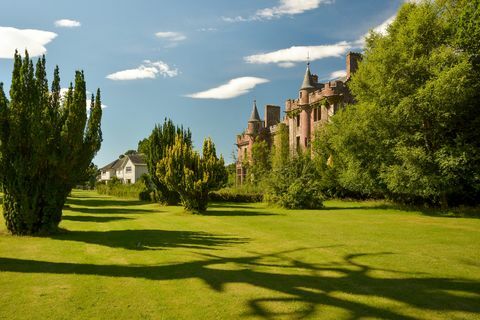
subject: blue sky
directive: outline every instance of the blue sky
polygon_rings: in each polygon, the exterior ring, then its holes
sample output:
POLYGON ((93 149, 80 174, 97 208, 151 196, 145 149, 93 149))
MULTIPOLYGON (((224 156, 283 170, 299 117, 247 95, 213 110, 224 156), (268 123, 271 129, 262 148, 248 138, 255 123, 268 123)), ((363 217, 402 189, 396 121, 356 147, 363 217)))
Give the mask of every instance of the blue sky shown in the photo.
POLYGON ((102 124, 104 142, 94 162, 101 167, 128 149, 136 149, 139 140, 149 135, 155 123, 161 123, 165 117, 192 129, 195 146, 200 147, 204 137, 212 137, 219 151, 230 163, 236 134, 244 131, 251 109, 252 101, 256 98, 262 118, 265 103, 283 106, 286 99, 295 98, 304 74, 306 56, 309 51, 312 60, 311 69, 322 79, 327 79, 345 69, 345 55, 349 50, 361 51, 362 37, 371 29, 383 30, 402 4, 402 0, 253 0, 233 1, 221 0, 131 1, 32 1, 25 0, 20 2, 3 1, 0 12, 0 80, 9 91, 13 51, 16 47, 22 50, 26 47, 34 54, 46 53, 50 81, 54 65, 59 65, 63 87, 67 87, 77 68, 85 71, 88 90, 94 92, 98 86, 102 91, 102 101, 105 106, 102 124))

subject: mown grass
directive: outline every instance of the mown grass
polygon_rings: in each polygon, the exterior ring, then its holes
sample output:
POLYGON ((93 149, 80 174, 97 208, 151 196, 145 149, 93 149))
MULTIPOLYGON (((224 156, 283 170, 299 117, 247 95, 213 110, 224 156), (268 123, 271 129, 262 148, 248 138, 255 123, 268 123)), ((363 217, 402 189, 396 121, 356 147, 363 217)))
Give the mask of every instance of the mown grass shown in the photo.
POLYGON ((213 204, 205 215, 190 215, 178 207, 168 207, 99 195, 88 191, 75 191, 69 201, 61 226, 65 231, 49 237, 15 237, 7 233, 2 219, 0 230, 0 318, 9 319, 344 319, 371 318, 394 319, 480 319, 480 219, 426 216, 420 212, 399 210, 377 202, 328 201, 324 210, 291 211, 269 208, 262 204, 213 204))

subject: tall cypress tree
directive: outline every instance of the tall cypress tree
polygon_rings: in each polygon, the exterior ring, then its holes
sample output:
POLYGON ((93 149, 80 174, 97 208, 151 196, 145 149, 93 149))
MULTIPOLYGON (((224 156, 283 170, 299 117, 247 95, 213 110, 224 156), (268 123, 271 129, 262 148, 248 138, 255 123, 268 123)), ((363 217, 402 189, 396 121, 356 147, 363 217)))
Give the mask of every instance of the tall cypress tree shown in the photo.
POLYGON ((0 164, 0 173, 4 194, 3 208, 7 229, 14 234, 29 234, 48 233, 56 230, 61 220, 63 206, 68 195, 83 173, 100 147, 101 139, 101 103, 99 90, 90 111, 90 116, 87 124, 86 97, 86 88, 83 72, 76 71, 74 88, 71 84, 64 100, 60 95, 60 81, 58 67, 55 68, 51 92, 48 88, 45 57, 38 59, 35 69, 26 51, 23 62, 21 56, 16 52, 14 58, 14 64, 10 94, 11 101, 9 103, 0 87, 0 149, 1 153, 0 164))
POLYGON ((165 157, 168 148, 174 145, 176 137, 180 135, 184 143, 191 147, 192 143, 191 132, 189 129, 184 130, 183 126, 175 126, 172 120, 168 119, 165 119, 163 124, 156 125, 148 139, 146 150, 147 165, 149 173, 156 188, 158 200, 161 202, 172 205, 178 204, 180 198, 177 192, 168 188, 161 177, 158 177, 156 170, 158 162, 165 157))

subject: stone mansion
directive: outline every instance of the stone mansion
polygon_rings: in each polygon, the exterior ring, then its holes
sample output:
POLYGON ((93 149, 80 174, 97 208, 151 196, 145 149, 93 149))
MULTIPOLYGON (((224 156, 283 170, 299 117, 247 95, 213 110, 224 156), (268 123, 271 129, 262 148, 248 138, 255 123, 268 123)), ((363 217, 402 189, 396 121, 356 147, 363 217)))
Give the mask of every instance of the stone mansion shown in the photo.
POLYGON ((243 164, 247 161, 251 161, 251 152, 253 144, 257 139, 263 139, 271 144, 275 135, 276 125, 282 122, 288 127, 290 150, 306 150, 313 138, 316 127, 324 123, 343 106, 355 102, 347 86, 352 74, 355 72, 362 57, 359 53, 349 52, 346 57, 346 76, 341 78, 322 83, 318 83, 318 76, 310 72, 310 62, 307 66, 303 81, 300 87, 298 99, 288 99, 285 104, 285 115, 281 120, 281 106, 269 105, 265 106, 264 120, 261 120, 257 109, 256 101, 254 101, 252 111, 245 132, 237 136, 236 144, 237 148, 236 179, 238 184, 242 184, 247 174, 246 169, 243 164))

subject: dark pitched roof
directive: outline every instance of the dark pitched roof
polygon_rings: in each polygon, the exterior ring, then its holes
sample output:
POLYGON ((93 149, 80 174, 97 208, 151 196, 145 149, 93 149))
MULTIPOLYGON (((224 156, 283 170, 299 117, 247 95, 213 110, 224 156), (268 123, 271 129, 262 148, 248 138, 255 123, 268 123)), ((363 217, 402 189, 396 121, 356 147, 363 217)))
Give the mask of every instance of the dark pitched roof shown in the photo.
POLYGON ((122 159, 117 159, 112 162, 108 164, 100 169, 102 171, 111 169, 115 169, 115 165, 117 165, 120 161, 122 159))
POLYGON ((252 122, 261 121, 257 108, 256 104, 256 100, 254 100, 254 102, 252 112, 250 117, 249 122, 252 122))
POLYGON ((136 154, 132 154, 125 156, 129 158, 134 165, 146 165, 145 157, 143 154, 137 153, 136 154))
POLYGON ((307 67, 302 85, 300 89, 313 89, 314 87, 312 84, 312 77, 309 66, 310 64, 311 63, 307 63, 307 67))

